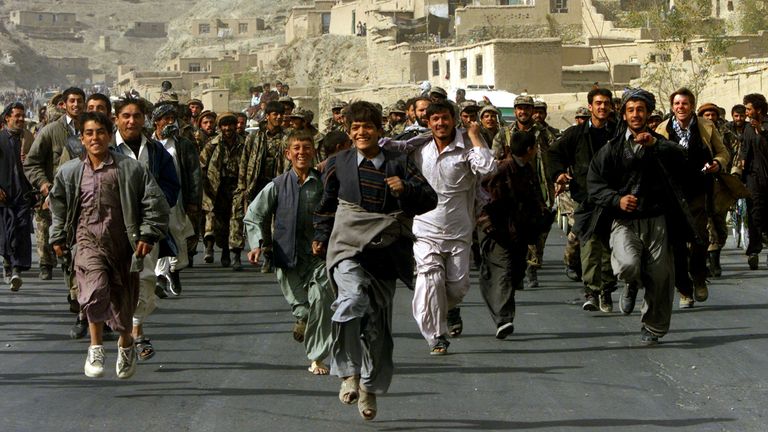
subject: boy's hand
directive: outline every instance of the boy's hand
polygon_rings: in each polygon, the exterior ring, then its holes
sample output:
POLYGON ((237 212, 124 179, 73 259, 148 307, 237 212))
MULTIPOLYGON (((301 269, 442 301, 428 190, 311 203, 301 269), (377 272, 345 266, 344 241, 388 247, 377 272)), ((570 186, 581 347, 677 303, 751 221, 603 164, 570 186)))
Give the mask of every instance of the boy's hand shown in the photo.
POLYGON ((316 241, 312 241, 312 251, 313 255, 318 256, 323 256, 326 252, 325 244, 322 242, 316 241))
POLYGON ((620 205, 621 210, 628 212, 632 212, 637 209, 637 197, 633 195, 624 195, 620 200, 619 207, 620 205))
POLYGON ((247 253, 247 258, 250 263, 255 266, 258 262, 261 255, 261 248, 257 248, 259 247, 253 249, 247 253))
POLYGON ((385 179, 394 197, 398 197, 405 189, 404 184, 401 179, 397 176, 392 176, 394 177, 389 177, 385 179))
POLYGON ((64 255, 66 248, 59 244, 54 244, 52 247, 54 252, 57 257, 61 257, 64 256, 64 255))
POLYGON ((135 255, 139 258, 143 258, 150 253, 153 247, 153 245, 140 240, 137 244, 135 255))

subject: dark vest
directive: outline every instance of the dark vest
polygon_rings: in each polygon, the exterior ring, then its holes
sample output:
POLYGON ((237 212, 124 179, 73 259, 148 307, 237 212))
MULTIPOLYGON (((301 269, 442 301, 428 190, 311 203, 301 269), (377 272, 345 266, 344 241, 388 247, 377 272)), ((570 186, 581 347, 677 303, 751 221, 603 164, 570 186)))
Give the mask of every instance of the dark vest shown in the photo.
MULTIPOLYGON (((296 226, 298 218, 300 191, 301 187, 298 183, 298 177, 292 169, 271 180, 277 189, 277 204, 275 214, 275 226, 273 234, 273 258, 275 266, 279 268, 295 268, 297 264, 296 226)), ((318 172, 312 169, 309 175, 315 177, 315 181, 306 186, 318 189, 318 204, 322 194, 323 186, 318 172)))

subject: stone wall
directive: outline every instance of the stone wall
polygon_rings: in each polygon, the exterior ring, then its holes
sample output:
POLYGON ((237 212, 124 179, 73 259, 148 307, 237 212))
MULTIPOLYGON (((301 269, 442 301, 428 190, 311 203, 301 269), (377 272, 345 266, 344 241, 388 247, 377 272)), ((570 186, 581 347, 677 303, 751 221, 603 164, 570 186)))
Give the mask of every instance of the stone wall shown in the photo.
POLYGON ((520 26, 548 26, 550 18, 560 25, 576 25, 581 24, 581 1, 570 0, 567 13, 550 13, 550 1, 540 1, 533 5, 491 6, 468 6, 456 9, 455 20, 455 31, 458 38, 469 34, 479 28, 487 27, 504 28, 512 28, 520 26))

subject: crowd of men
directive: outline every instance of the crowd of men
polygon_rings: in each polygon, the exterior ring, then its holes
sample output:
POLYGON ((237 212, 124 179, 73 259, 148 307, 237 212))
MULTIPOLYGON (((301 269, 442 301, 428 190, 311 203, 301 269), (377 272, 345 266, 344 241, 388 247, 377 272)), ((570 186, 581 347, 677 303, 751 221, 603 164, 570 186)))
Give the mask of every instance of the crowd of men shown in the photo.
POLYGON ((752 93, 731 110, 732 121, 726 124, 723 109, 709 102, 697 106, 694 94, 685 87, 668 96, 671 113, 658 112, 656 96, 642 89, 626 89, 619 99, 608 89, 593 88, 568 129, 560 131, 547 123, 547 103, 524 94, 514 99, 514 120, 506 124, 491 101, 466 100, 462 91, 452 102, 443 88, 422 85, 422 94, 386 107, 366 101, 334 101, 321 133, 313 123, 314 113, 294 103, 285 84, 253 86, 251 104, 240 113, 214 113, 195 98, 182 105, 174 94, 165 94, 154 104, 130 92, 117 99, 71 87, 54 96, 35 130, 24 127, 28 108, 20 101, 6 105, 0 138, 0 244, 5 280, 17 292, 31 266, 33 224, 42 280, 52 279, 54 266, 62 265, 70 310, 77 316, 69 336, 91 338, 83 372, 90 377, 104 376, 105 340, 118 339, 117 377, 130 378, 138 363, 156 354, 145 328, 159 298, 182 295, 181 270, 193 266, 201 237, 206 265, 218 260, 221 267, 242 271, 242 256, 265 273, 273 273, 296 321, 291 336, 305 346, 311 374, 341 377, 340 402, 356 405, 366 421, 377 416, 376 396, 387 391, 393 375, 392 302, 397 278, 413 290, 412 312, 432 356, 448 355, 450 342, 464 330, 459 307, 470 286, 470 267, 478 266, 480 291, 496 326, 495 337, 503 340, 514 333, 515 291, 537 286, 546 241, 558 209, 569 216, 570 230, 564 256, 566 277, 584 284, 584 311, 613 312, 612 293, 619 288, 620 312, 630 315, 642 288, 641 343, 653 345, 668 332, 676 289, 681 309, 708 300, 707 278, 721 276, 720 255, 728 234, 725 216, 737 198, 747 198, 749 217, 748 266, 757 269, 768 217, 763 215, 768 197, 768 105, 764 96, 752 93))

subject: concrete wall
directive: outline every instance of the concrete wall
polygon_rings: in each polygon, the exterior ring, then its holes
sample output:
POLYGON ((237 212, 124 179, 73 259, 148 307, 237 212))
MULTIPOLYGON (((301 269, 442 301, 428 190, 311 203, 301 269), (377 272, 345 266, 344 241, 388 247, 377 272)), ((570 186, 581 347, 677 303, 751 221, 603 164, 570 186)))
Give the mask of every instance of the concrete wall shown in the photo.
POLYGON ((405 14, 414 19, 423 18, 426 14, 427 10, 431 10, 434 15, 448 10, 448 0, 359 0, 349 1, 341 0, 336 3, 331 10, 331 26, 330 33, 340 35, 355 35, 357 22, 363 22, 369 30, 377 23, 370 14, 384 14, 388 15, 405 14))
POLYGON ((593 51, 591 47, 574 45, 568 46, 564 45, 562 48, 562 62, 563 66, 580 65, 592 63, 593 57, 593 51))
POLYGON ((514 27, 522 25, 535 25, 544 26, 548 25, 548 17, 552 17, 558 24, 565 25, 581 24, 582 15, 581 6, 581 0, 568 0, 568 13, 553 12, 550 7, 550 0, 541 0, 532 5, 488 6, 469 6, 456 9, 455 27, 456 35, 460 36, 468 34, 473 30, 480 27, 514 27))
POLYGON ((742 97, 747 94, 754 93, 768 94, 768 65, 764 64, 739 71, 716 76, 709 79, 706 88, 698 95, 697 100, 703 102, 711 102, 726 109, 727 116, 730 120, 730 111, 733 105, 742 103, 742 97))
POLYGON ((214 89, 207 89, 202 91, 199 97, 206 109, 219 113, 229 111, 229 89, 212 88, 214 89))
POLYGON ((615 28, 613 22, 606 20, 604 16, 598 13, 591 0, 582 0, 583 4, 581 8, 582 19, 582 23, 587 41, 589 45, 596 45, 602 43, 612 43, 618 41, 631 41, 648 38, 651 36, 648 29, 641 29, 615 28))
POLYGON ((126 36, 141 37, 167 37, 167 22, 135 22, 132 28, 126 32, 126 36))
POLYGON ((330 18, 330 7, 326 10, 319 9, 317 5, 315 6, 299 6, 292 8, 285 26, 285 44, 291 44, 294 40, 316 37, 323 35, 323 15, 328 14, 330 18))
POLYGON ((31 11, 26 11, 16 10, 10 12, 10 22, 16 26, 46 28, 69 28, 76 26, 76 14, 72 13, 39 12, 31 11))
POLYGON ((191 32, 194 37, 215 38, 220 37, 220 34, 225 37, 238 38, 250 38, 255 36, 258 30, 264 30, 264 22, 262 18, 220 19, 212 18, 214 19, 203 19, 191 20, 191 32), (206 33, 201 32, 201 25, 207 25, 210 31, 206 33), (242 24, 245 28, 240 28, 242 24))
POLYGON ((454 47, 428 51, 428 63, 429 79, 432 84, 446 88, 465 88, 471 84, 493 85, 497 89, 517 93, 524 91, 540 93, 556 92, 561 90, 562 47, 559 39, 553 38, 544 39, 501 39, 460 47, 454 47), (460 72, 462 58, 467 58, 467 78, 462 78, 460 72), (482 55, 483 69, 481 74, 477 74, 476 63, 479 55, 482 55), (434 76, 432 68, 434 60, 438 62, 440 67, 440 76, 434 76), (446 61, 450 61, 450 74, 446 77, 446 61))
POLYGON ((340 99, 345 101, 364 100, 379 103, 385 107, 401 99, 404 100, 419 95, 420 91, 417 85, 413 84, 399 84, 397 85, 351 88, 340 86, 329 86, 321 88, 318 97, 318 109, 315 113, 315 123, 318 123, 321 130, 324 128, 324 121, 331 116, 331 102, 335 99, 340 99))

